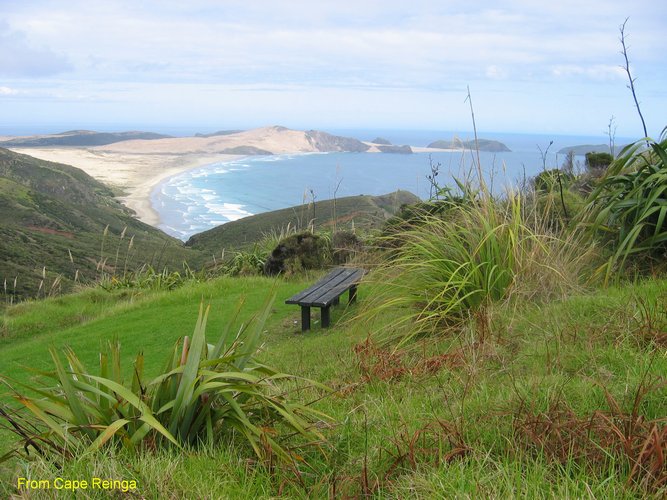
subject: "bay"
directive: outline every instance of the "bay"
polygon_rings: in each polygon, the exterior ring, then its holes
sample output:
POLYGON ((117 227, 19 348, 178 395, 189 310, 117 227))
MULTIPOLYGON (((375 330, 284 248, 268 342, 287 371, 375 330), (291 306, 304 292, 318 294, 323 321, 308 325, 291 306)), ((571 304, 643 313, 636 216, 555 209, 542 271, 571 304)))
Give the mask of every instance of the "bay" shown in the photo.
MULTIPOLYGON (((460 178, 472 171, 475 155, 470 151, 400 154, 376 153, 313 153, 247 157, 228 162, 214 164, 188 171, 168 179, 153 190, 151 201, 161 220, 160 229, 185 241, 192 235, 245 216, 331 198, 363 194, 380 195, 401 189, 410 191, 422 198, 428 198, 431 186, 427 178, 431 171, 431 164, 439 164, 438 184, 453 185, 454 176, 460 178)), ((485 177, 497 190, 509 184, 518 184, 542 171, 544 167, 553 168, 563 162, 565 156, 554 153, 562 147, 580 144, 600 144, 606 141, 605 137, 556 136, 525 134, 488 134, 481 137, 500 140, 513 151, 502 153, 480 152, 480 160, 485 177)), ((439 138, 452 138, 453 133, 426 131, 334 131, 368 141, 380 135, 395 144, 425 145, 439 138)), ((578 158, 581 167, 584 158, 578 158)), ((470 136, 458 135, 465 140, 470 136)))

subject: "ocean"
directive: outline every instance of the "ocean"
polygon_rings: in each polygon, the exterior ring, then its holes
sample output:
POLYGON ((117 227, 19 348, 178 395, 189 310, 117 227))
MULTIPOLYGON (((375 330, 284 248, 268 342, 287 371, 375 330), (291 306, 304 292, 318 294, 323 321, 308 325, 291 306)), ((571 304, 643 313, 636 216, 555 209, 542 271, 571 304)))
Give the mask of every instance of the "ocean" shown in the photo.
MULTIPOLYGON (((399 154, 377 153, 313 153, 247 157, 228 162, 212 164, 182 173, 164 181, 152 191, 151 201, 161 220, 160 228, 169 234, 185 241, 192 235, 249 215, 331 198, 363 194, 380 195, 401 189, 410 191, 422 198, 428 198, 431 185, 427 178, 431 171, 431 163, 440 164, 438 182, 441 186, 452 185, 454 176, 460 177, 470 170, 473 163, 473 152, 454 152, 399 154)), ((480 152, 480 160, 484 174, 496 189, 521 182, 542 172, 544 163, 540 148, 548 153, 545 157, 547 169, 563 164, 565 156, 556 154, 563 147, 585 144, 605 144, 609 138, 602 136, 554 136, 526 134, 480 134, 480 138, 494 139, 506 144, 512 152, 496 153, 480 152)), ((471 138, 471 134, 431 131, 383 131, 337 130, 330 133, 370 140, 380 136, 396 144, 424 146, 437 139, 450 139, 455 135, 465 140, 471 138)), ((583 157, 576 157, 583 166, 583 157)), ((624 142, 616 138, 617 145, 624 142)))

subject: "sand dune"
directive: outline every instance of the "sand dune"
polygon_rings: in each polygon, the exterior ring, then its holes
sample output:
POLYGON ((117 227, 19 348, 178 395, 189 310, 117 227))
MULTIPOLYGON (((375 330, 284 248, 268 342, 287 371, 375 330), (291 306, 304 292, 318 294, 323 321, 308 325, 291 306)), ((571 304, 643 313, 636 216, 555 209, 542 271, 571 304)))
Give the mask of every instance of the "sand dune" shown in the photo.
POLYGON ((98 147, 92 149, 109 153, 156 154, 218 154, 228 149, 243 146, 252 146, 276 154, 319 151, 308 139, 305 132, 287 129, 283 127, 265 127, 227 135, 208 137, 195 137, 171 138, 152 140, 131 140, 98 147))

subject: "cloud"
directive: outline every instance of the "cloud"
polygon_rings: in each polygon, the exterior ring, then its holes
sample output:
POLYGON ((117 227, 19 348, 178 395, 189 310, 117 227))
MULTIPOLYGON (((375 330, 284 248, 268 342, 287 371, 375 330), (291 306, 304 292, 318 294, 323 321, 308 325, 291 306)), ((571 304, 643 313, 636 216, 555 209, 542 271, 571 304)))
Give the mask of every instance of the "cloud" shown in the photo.
POLYGON ((591 80, 602 81, 608 81, 624 79, 628 77, 620 66, 604 65, 581 66, 577 65, 561 65, 551 68, 551 74, 557 78, 584 77, 591 80))
POLYGON ((48 49, 34 47, 24 32, 10 30, 6 23, 0 22, 0 76, 15 78, 50 76, 70 70, 71 66, 65 58, 48 49))
POLYGON ((9 96, 18 94, 18 91, 12 88, 4 86, 0 86, 0 96, 9 96))

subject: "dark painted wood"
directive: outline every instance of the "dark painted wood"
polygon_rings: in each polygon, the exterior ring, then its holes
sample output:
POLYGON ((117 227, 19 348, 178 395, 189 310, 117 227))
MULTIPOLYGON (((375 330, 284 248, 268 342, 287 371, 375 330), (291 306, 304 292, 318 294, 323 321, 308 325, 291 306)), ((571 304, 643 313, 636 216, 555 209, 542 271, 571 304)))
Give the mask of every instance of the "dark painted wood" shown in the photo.
POLYGON ((310 329, 310 307, 306 306, 302 306, 301 309, 301 313, 302 331, 306 331, 310 329))
POLYGON ((342 294, 349 290, 349 303, 353 303, 356 299, 356 293, 358 284, 364 273, 363 269, 349 268, 336 268, 316 283, 304 290, 286 300, 285 304, 296 304, 301 306, 302 310, 302 331, 310 330, 310 307, 321 307, 322 326, 327 328, 330 324, 330 307, 339 303, 340 297, 342 294))
POLYGON ((348 303, 351 304, 355 302, 356 302, 357 294, 357 286, 355 285, 349 289, 349 298, 348 303))
POLYGON ((322 307, 321 310, 321 323, 323 328, 328 328, 330 325, 330 309, 331 305, 326 307, 322 307))

